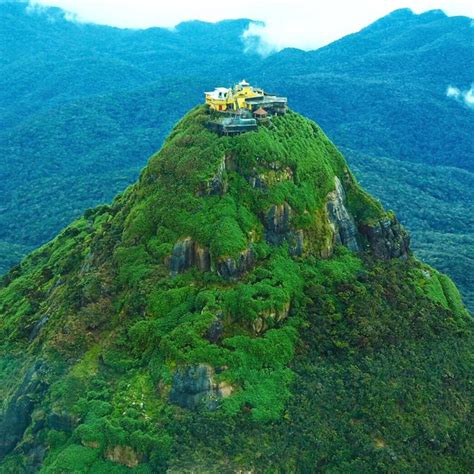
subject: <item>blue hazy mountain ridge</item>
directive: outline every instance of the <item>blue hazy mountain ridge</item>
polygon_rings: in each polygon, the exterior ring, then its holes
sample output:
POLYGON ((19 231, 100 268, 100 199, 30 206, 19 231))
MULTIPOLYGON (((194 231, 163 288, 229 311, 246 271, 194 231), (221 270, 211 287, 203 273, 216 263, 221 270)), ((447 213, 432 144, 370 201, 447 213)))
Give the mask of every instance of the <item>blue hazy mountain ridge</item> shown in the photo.
POLYGON ((67 21, 61 9, 28 10, 24 4, 2 3, 0 13, 0 272, 17 262, 26 252, 46 241, 87 208, 109 200, 134 180, 150 154, 157 150, 176 120, 201 99, 203 90, 245 78, 289 97, 292 108, 316 120, 338 146, 342 147, 364 186, 397 213, 413 234, 415 252, 455 279, 472 309, 474 300, 474 282, 470 278, 474 248, 472 207, 474 183, 472 157, 473 110, 445 95, 449 84, 467 91, 474 76, 471 45, 474 37, 470 18, 448 17, 438 10, 415 16, 410 10, 399 10, 360 31, 315 51, 285 50, 262 59, 241 38, 250 20, 233 20, 216 23, 186 22, 172 29, 128 30, 67 21))

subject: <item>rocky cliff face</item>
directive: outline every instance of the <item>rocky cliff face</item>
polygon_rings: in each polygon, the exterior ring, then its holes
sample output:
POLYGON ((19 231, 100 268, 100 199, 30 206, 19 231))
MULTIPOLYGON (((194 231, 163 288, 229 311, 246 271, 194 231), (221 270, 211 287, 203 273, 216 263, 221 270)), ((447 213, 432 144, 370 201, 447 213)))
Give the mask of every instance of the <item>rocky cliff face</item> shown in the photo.
POLYGON ((400 224, 395 217, 388 217, 379 221, 374 225, 361 225, 360 230, 361 234, 367 239, 371 251, 375 257, 387 260, 393 258, 408 257, 410 250, 410 238, 407 232, 400 224))
POLYGON ((13 450, 13 449, 22 438, 27 428, 32 422, 32 413, 38 398, 44 394, 46 387, 45 378, 46 366, 39 361, 31 366, 26 372, 21 382, 12 396, 3 407, 2 417, 0 419, 0 459, 13 450))
POLYGON ((172 275, 176 275, 190 269, 194 266, 200 271, 210 271, 211 267, 211 263, 209 249, 201 246, 190 237, 188 237, 178 241, 173 248, 169 264, 170 270, 172 275))
POLYGON ((335 176, 335 190, 329 193, 327 200, 327 212, 331 228, 334 234, 333 241, 334 245, 343 245, 353 252, 360 252, 363 248, 360 242, 367 241, 367 248, 375 257, 387 260, 393 258, 407 257, 410 252, 410 239, 408 234, 395 217, 388 216, 377 220, 375 223, 356 223, 354 218, 347 209, 346 204, 347 199, 345 191, 339 178, 335 176))
POLYGON ((360 247, 358 241, 358 231, 353 217, 348 211, 346 207, 346 194, 339 178, 337 176, 334 178, 335 182, 335 190, 328 195, 326 207, 329 220, 334 235, 333 239, 334 245, 344 245, 350 250, 356 252, 360 252, 360 247))
POLYGON ((280 205, 273 205, 267 212, 265 216, 265 221, 264 223, 266 232, 265 237, 268 242, 275 245, 281 244, 284 240, 286 240, 291 229, 290 226, 291 208, 287 202, 280 205))
POLYGON ((194 410, 201 406, 203 406, 210 410, 216 410, 219 406, 219 400, 232 394, 232 387, 228 384, 224 383, 220 384, 214 381, 215 370, 210 366, 203 364, 197 365, 177 370, 173 377, 172 388, 169 398, 170 402, 185 408, 194 410))
MULTIPOLYGON (((405 257, 410 253, 410 239, 407 233, 394 217, 381 217, 374 223, 357 222, 348 209, 346 192, 339 176, 334 176, 334 190, 328 193, 325 198, 326 204, 323 215, 327 221, 323 226, 329 229, 331 234, 327 237, 330 244, 318 253, 323 259, 331 256, 335 246, 342 245, 357 253, 367 250, 377 258, 386 259, 405 257)), ((251 247, 234 256, 226 256, 215 258, 213 264, 209 249, 195 242, 190 236, 179 240, 174 246, 169 263, 171 274, 176 275, 194 267, 203 272, 214 270, 225 279, 238 279, 253 268, 255 257, 254 252, 251 247)), ((287 201, 280 204, 273 204, 260 216, 258 224, 262 227, 265 241, 273 246, 288 245, 290 254, 300 258, 305 252, 305 240, 311 239, 311 232, 296 228, 291 219, 295 213, 287 201)), ((284 178, 275 179, 275 169, 279 170, 280 166, 273 163, 270 169, 271 179, 262 170, 257 178, 254 176, 248 177, 246 172, 232 161, 229 168, 246 178, 253 188, 268 190, 272 183, 293 180, 293 173, 288 171, 283 172, 284 178)), ((208 195, 226 194, 227 186, 222 179, 230 160, 221 159, 216 175, 206 184, 206 188, 216 190, 208 195)), ((316 226, 321 225, 314 216, 316 226)), ((255 169, 251 172, 255 174, 255 169)))
POLYGON ((252 248, 249 248, 239 253, 237 257, 225 257, 218 260, 217 267, 217 273, 226 280, 238 278, 240 277, 250 270, 251 270, 254 264, 255 260, 254 252, 252 248))
POLYGON ((301 229, 295 229, 291 222, 292 210, 290 206, 287 202, 282 203, 284 204, 271 206, 264 216, 263 223, 265 230, 265 238, 268 243, 272 245, 280 245, 284 243, 288 244, 290 253, 295 256, 300 256, 303 254, 304 246, 304 231, 301 229))

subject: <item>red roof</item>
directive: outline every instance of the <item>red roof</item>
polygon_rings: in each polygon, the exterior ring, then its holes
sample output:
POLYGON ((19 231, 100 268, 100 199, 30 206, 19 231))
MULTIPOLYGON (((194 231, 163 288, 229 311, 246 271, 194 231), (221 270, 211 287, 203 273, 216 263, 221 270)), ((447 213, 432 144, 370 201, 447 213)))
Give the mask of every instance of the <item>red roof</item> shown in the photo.
POLYGON ((261 107, 255 111, 254 114, 255 115, 265 116, 268 115, 267 111, 261 107))

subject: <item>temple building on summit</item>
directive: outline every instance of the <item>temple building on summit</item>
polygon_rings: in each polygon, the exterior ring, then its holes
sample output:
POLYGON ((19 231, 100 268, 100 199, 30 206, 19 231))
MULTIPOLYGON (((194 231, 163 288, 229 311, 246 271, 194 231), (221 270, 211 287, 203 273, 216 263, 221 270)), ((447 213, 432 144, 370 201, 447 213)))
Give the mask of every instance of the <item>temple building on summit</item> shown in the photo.
POLYGON ((284 115, 288 109, 288 102, 287 98, 273 95, 266 93, 263 89, 252 86, 247 81, 242 81, 230 88, 218 87, 210 92, 205 92, 205 101, 208 106, 210 111, 215 113, 216 116, 210 121, 208 125, 210 129, 220 134, 227 135, 233 135, 257 129, 257 122, 266 122, 273 115, 284 115))
POLYGON ((244 109, 253 112, 260 108, 264 109, 269 114, 284 114, 287 110, 287 98, 268 94, 262 89, 252 86, 247 81, 242 81, 231 88, 218 87, 213 92, 205 92, 206 102, 210 109, 221 112, 235 112, 244 109))

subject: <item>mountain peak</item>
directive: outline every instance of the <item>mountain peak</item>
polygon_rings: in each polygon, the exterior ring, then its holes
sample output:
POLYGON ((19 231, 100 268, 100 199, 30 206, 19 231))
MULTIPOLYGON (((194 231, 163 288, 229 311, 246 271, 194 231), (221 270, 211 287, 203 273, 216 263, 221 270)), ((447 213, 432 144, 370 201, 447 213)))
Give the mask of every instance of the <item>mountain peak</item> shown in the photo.
POLYGON ((440 19, 447 18, 446 13, 441 10, 431 10, 417 14, 409 8, 401 8, 403 9, 398 9, 390 13, 368 26, 363 30, 374 30, 383 27, 390 27, 394 25, 399 26, 408 27, 407 21, 408 23, 414 22, 418 23, 429 22, 440 19))
POLYGON ((393 11, 386 15, 384 18, 393 18, 391 19, 399 18, 401 18, 399 19, 411 17, 416 15, 412 9, 408 8, 401 8, 393 11))
POLYGON ((252 20, 244 18, 240 18, 238 19, 228 19, 222 20, 215 22, 204 21, 200 20, 189 20, 178 23, 174 28, 176 30, 185 33, 201 33, 206 32, 210 30, 214 30, 216 27, 236 29, 243 31, 252 21, 252 20))
POLYGON ((440 18, 447 18, 448 16, 445 11, 444 11, 440 9, 433 9, 425 12, 420 13, 420 16, 427 18, 439 19, 440 18))
MULTIPOLYGON (((155 183, 140 190, 150 198, 145 188, 151 193, 170 193, 179 200, 174 204, 178 218, 172 231, 176 239, 190 236, 210 253, 211 260, 219 273, 219 263, 237 257, 262 241, 288 243, 290 251, 300 255, 308 253, 323 256, 331 255, 336 242, 363 249, 371 247, 382 257, 407 255, 408 240, 397 221, 385 213, 379 204, 364 193, 354 179, 342 157, 316 124, 291 111, 284 116, 272 117, 269 123, 260 124, 257 131, 234 137, 219 137, 208 131, 205 125, 209 119, 207 108, 200 106, 184 118, 171 134, 162 152, 150 161, 142 179, 143 183, 155 183), (214 209, 208 211, 210 215, 183 207, 195 200, 206 202, 216 194, 229 203, 221 214, 214 209), (236 230, 236 241, 224 243, 225 253, 216 252, 222 245, 219 229, 223 221, 236 230), (382 221, 395 240, 389 244, 370 240, 376 238, 373 231, 382 221), (255 207, 247 210, 248 221, 241 221, 235 213, 242 206, 240 200, 255 202, 255 207), (322 211, 320 226, 328 230, 315 239, 312 229, 316 224, 310 216, 322 211), (232 187, 228 179, 236 180, 239 175, 238 194, 232 187), (182 149, 182 139, 189 145, 182 149), (351 211, 346 210, 345 206, 352 207, 351 211), (183 192, 189 194, 184 200, 183 192)), ((142 233, 128 236, 131 241, 151 237, 142 233)), ((154 216, 157 221, 165 221, 159 210, 154 216)), ((205 210, 207 205, 195 203, 196 207, 205 210)), ((175 245, 173 240, 168 244, 175 245)))
POLYGON ((448 16, 443 10, 439 9, 434 9, 419 13, 415 13, 412 9, 408 8, 402 8, 393 11, 380 20, 386 19, 390 19, 395 20, 393 19, 401 20, 410 18, 417 17, 425 19, 430 18, 430 19, 437 18, 445 18, 448 16))
MULTIPOLYGON (((396 219, 358 185, 341 154, 315 123, 292 111, 259 124, 257 130, 235 136, 219 136, 208 129, 209 110, 198 105, 177 124, 158 153, 152 157, 137 182, 110 205, 92 209, 6 276, 0 286, 0 369, 10 382, 0 387, 4 408, 0 422, 0 467, 13 472, 44 469, 48 472, 110 472, 131 467, 146 472, 186 472, 187 466, 201 472, 217 472, 290 467, 290 471, 311 472, 316 464, 329 463, 332 471, 351 464, 353 439, 357 434, 364 446, 389 444, 397 451, 396 468, 414 462, 411 445, 407 450, 406 433, 421 427, 430 437, 422 441, 424 458, 431 466, 440 450, 432 444, 431 419, 412 415, 436 410, 437 422, 450 427, 465 414, 462 398, 466 375, 461 372, 468 359, 472 323, 451 280, 411 257, 408 236, 396 219), (330 430, 327 449, 341 454, 331 462, 315 448, 330 430), (423 374, 415 386, 409 383, 413 365, 423 374), (449 391, 438 381, 441 373, 449 382, 449 391), (263 438, 269 449, 255 450, 263 438), (223 432, 233 443, 223 442, 223 432)), ((373 466, 378 447, 358 454, 357 466, 373 466)))

